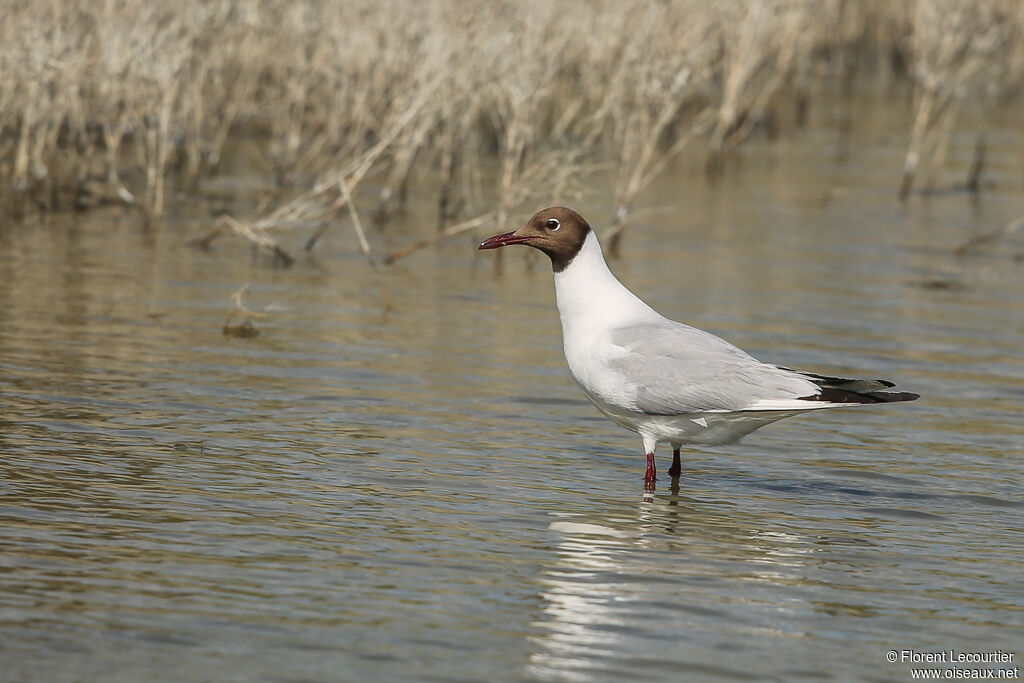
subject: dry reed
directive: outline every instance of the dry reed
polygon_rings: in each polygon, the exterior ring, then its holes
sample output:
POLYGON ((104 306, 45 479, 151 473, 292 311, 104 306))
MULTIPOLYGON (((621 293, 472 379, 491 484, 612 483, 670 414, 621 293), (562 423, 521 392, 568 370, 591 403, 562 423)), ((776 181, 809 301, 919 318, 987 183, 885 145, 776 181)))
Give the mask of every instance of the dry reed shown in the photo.
MULTIPOLYGON (((1021 80, 1023 52, 1020 44, 1024 38, 1024 5, 1017 0, 988 0, 982 3, 971 0, 920 0, 914 7, 909 52, 912 62, 915 115, 900 188, 900 197, 905 199, 910 193, 922 159, 928 156, 931 168, 937 168, 944 160, 955 121, 964 102, 970 99, 992 102, 999 98, 1005 89, 1021 80)), ((978 169, 973 169, 967 184, 976 190, 978 169)))
POLYGON ((207 246, 222 232, 234 232, 289 261, 276 236, 289 229, 306 231, 308 250, 330 226, 350 222, 368 259, 373 250, 360 213, 381 225, 403 211, 411 182, 435 192, 439 233, 386 256, 388 263, 436 240, 492 221, 501 223, 526 201, 573 196, 586 172, 602 163, 612 169, 613 243, 618 243, 643 189, 692 141, 702 139, 708 150, 708 168, 719 172, 730 150, 772 119, 772 110, 788 97, 805 112, 816 92, 850 80, 861 65, 890 68, 889 77, 908 77, 916 112, 900 191, 907 196, 923 164, 939 164, 963 103, 989 109, 1024 80, 1024 6, 1017 0, 682 0, 656 4, 638 0, 524 0, 496 4, 479 0, 297 0, 197 0, 161 5, 141 0, 8 0, 0 9, 0 186, 13 215, 114 202, 137 208, 147 224, 159 221, 174 188, 201 192, 206 179, 224 172, 225 149, 241 142, 256 151, 261 171, 274 182, 265 202, 242 215, 222 219, 202 242, 207 246), (377 207, 358 213, 353 203, 367 177, 374 177, 377 207))

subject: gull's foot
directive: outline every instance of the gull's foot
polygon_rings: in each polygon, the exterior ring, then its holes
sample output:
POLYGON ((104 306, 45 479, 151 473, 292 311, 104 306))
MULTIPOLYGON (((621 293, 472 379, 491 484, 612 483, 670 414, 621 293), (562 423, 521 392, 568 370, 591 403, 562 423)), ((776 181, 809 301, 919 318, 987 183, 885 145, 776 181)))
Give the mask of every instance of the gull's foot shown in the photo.
POLYGON ((681 474, 680 448, 675 448, 673 452, 673 460, 668 472, 671 478, 677 479, 681 474))
POLYGON ((656 467, 653 453, 647 453, 647 467, 644 480, 646 492, 653 492, 655 489, 656 475, 656 467))

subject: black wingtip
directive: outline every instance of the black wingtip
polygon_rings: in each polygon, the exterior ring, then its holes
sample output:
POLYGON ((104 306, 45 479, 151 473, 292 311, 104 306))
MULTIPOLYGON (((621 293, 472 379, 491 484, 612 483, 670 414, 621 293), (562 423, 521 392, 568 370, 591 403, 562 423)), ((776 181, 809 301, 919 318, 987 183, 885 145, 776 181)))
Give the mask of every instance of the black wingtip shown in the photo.
POLYGON ((893 392, 880 390, 896 386, 893 382, 880 379, 855 379, 831 377, 809 373, 800 373, 822 388, 821 392, 815 395, 801 398, 801 400, 832 403, 859 404, 901 402, 917 400, 921 395, 911 392, 893 392))
POLYGON ((823 388, 819 394, 803 397, 799 400, 819 402, 849 404, 869 404, 913 401, 921 398, 919 394, 911 392, 894 392, 876 391, 860 393, 834 388, 823 388))
POLYGON ((875 392, 885 398, 883 402, 896 402, 913 401, 920 398, 920 394, 912 392, 875 392))

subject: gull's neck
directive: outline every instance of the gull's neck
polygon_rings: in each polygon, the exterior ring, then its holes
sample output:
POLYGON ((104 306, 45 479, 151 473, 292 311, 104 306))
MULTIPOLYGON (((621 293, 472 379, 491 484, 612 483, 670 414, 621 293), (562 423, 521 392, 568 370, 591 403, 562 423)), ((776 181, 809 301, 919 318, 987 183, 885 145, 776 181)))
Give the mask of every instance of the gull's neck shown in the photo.
POLYGON ((598 333, 609 328, 620 327, 660 318, 661 316, 622 285, 607 266, 599 243, 594 233, 590 232, 576 255, 563 270, 554 274, 556 300, 565 339, 572 335, 598 333))

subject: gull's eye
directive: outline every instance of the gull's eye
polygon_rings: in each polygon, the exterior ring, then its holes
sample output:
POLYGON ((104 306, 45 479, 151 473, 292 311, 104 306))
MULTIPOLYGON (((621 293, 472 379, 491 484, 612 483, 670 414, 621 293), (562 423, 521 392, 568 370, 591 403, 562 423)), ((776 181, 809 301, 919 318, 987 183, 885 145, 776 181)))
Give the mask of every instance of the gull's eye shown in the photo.
POLYGON ((551 218, 546 223, 546 228, 552 231, 556 231, 560 229, 561 225, 557 219, 551 218))

